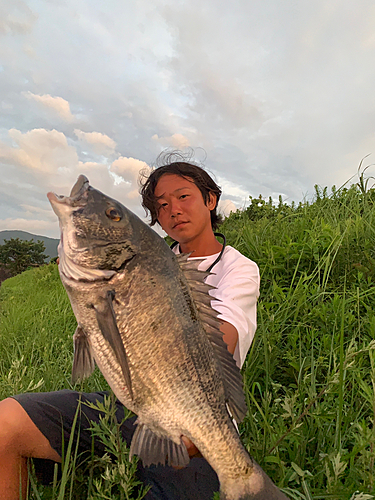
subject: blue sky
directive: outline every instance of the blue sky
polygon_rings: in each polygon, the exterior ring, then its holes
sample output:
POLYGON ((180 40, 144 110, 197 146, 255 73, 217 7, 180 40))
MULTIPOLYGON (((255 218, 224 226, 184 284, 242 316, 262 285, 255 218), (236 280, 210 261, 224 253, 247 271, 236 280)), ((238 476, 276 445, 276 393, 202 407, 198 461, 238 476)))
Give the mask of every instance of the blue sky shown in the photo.
POLYGON ((331 0, 298 1, 254 0, 213 1, 153 0, 108 1, 36 0, 0 0, 0 229, 20 229, 55 237, 59 234, 57 220, 46 198, 48 190, 67 195, 80 172, 86 174, 92 185, 114 197, 142 216, 137 189, 138 169, 153 165, 158 154, 165 148, 192 148, 223 187, 224 208, 244 207, 249 196, 283 197, 290 201, 313 197, 314 185, 339 186, 355 174, 360 161, 367 153, 366 165, 375 161, 375 4, 371 1, 331 0))

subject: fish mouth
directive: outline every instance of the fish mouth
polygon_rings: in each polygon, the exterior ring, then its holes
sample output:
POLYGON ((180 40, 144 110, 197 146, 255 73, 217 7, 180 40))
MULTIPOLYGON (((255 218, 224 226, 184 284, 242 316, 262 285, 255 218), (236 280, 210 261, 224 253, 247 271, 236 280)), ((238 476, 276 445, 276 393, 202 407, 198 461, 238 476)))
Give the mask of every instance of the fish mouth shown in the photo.
POLYGON ((59 195, 53 192, 47 193, 47 196, 55 212, 56 212, 57 206, 62 204, 72 206, 76 204, 82 199, 89 188, 89 181, 86 176, 80 175, 77 180, 73 187, 69 196, 59 195))
POLYGON ((64 275, 65 279, 75 281, 90 282, 102 280, 108 280, 117 273, 113 270, 104 270, 86 267, 75 262, 72 256, 78 253, 83 253, 87 251, 87 247, 81 247, 76 246, 76 238, 74 225, 71 220, 71 216, 73 212, 80 207, 84 207, 87 203, 87 195, 89 188, 89 181, 86 176, 80 175, 72 188, 69 196, 58 195, 52 192, 48 192, 47 196, 55 213, 58 217, 61 231, 60 240, 58 247, 58 253, 60 260, 59 269, 60 275, 64 275))

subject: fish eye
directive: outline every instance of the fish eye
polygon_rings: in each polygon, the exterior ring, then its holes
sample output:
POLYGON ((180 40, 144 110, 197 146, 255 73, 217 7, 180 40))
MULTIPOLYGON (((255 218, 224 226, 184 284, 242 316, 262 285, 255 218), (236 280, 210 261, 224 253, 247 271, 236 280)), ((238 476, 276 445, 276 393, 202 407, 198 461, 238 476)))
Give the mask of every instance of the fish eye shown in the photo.
POLYGON ((112 220, 118 222, 116 221, 120 221, 122 217, 121 216, 119 212, 113 207, 109 207, 105 212, 107 217, 112 220))

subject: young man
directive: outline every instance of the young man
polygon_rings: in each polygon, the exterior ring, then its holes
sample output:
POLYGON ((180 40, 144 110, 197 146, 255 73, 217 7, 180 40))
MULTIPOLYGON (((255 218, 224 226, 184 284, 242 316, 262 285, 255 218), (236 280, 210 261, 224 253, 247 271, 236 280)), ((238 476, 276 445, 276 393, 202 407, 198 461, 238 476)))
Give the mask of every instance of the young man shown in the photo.
MULTIPOLYGON (((211 291, 213 297, 212 306, 219 314, 223 336, 238 365, 242 366, 256 329, 256 303, 259 293, 259 273, 256 264, 245 257, 232 247, 223 247, 217 240, 213 232, 219 220, 216 210, 221 193, 220 188, 202 168, 186 162, 175 162, 155 169, 142 187, 142 204, 151 215, 151 225, 158 223, 178 244, 172 251, 192 254, 190 258, 206 258, 199 265, 200 269, 212 268, 212 273, 206 281, 217 288, 211 291)), ((49 393, 37 393, 18 395, 0 402, 0 499, 19 500, 20 472, 24 491, 27 483, 27 457, 52 460, 61 463, 62 447, 62 435, 68 441, 79 398, 83 401, 102 401, 105 393, 80 394, 74 391, 58 391, 49 393)), ((219 489, 218 479, 214 471, 202 457, 198 457, 199 452, 187 438, 183 438, 192 459, 188 467, 179 470, 162 466, 146 468, 139 467, 138 474, 141 481, 152 486, 146 497, 147 500, 211 500, 213 493, 219 489)), ((98 421, 99 413, 81 404, 79 452, 91 449, 92 437, 88 428, 91 420, 98 421)), ((122 430, 124 438, 129 445, 135 429, 133 418, 124 423, 122 430)), ((123 419, 123 406, 117 401, 118 421, 123 419)), ((105 452, 103 445, 95 441, 95 449, 99 455, 105 452)))

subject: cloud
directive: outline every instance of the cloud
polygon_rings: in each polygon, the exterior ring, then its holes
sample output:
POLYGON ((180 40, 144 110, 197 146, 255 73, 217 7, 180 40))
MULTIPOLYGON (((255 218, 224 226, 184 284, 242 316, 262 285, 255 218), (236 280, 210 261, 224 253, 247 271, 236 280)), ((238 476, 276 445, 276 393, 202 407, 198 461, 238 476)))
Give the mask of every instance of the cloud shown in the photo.
POLYGON ((104 134, 97 132, 89 132, 87 133, 75 128, 74 132, 78 139, 83 142, 87 143, 93 146, 94 151, 98 154, 108 152, 108 150, 115 150, 116 146, 116 142, 108 136, 104 134))
POLYGON ((33 94, 31 91, 27 91, 22 93, 27 99, 35 101, 43 107, 53 111, 66 121, 70 122, 74 120, 74 116, 71 112, 69 102, 61 97, 54 97, 48 94, 42 95, 33 94))
MULTIPOLYGON (((109 169, 109 165, 105 163, 101 163, 89 161, 85 162, 79 161, 76 171, 77 172, 76 177, 80 174, 84 175, 90 180, 90 185, 104 193, 110 196, 114 197, 114 182, 113 178, 109 169)), ((72 180, 75 182, 76 178, 72 180)))
POLYGON ((4 1, 0 3, 0 34, 6 35, 9 34, 13 35, 30 33, 31 32, 37 17, 23 0, 13 0, 11 1, 4 1))
POLYGON ((221 176, 217 176, 217 181, 222 189, 224 196, 228 196, 237 202, 242 207, 249 195, 247 191, 243 185, 232 182, 227 180, 221 176))
POLYGON ((61 132, 55 130, 35 129, 28 132, 24 133, 16 129, 11 129, 8 133, 9 137, 15 145, 8 145, 0 141, 0 159, 5 163, 31 170, 46 173, 53 173, 60 168, 64 169, 74 167, 78 162, 77 152, 74 147, 68 145, 65 135, 61 132))
POLYGON ((104 169, 108 170, 108 169, 107 165, 101 163, 93 162, 90 161, 86 162, 79 161, 78 163, 78 167, 79 171, 86 172, 101 171, 104 169))
POLYGON ((47 209, 32 205, 23 203, 21 203, 20 206, 23 210, 25 214, 26 215, 37 214, 43 217, 49 218, 53 220, 55 219, 52 215, 51 209, 49 208, 47 209))
POLYGON ((21 203, 32 206, 45 198, 46 190, 58 189, 67 194, 79 174, 85 172, 93 186, 135 208, 139 205, 136 182, 141 159, 150 166, 162 148, 204 148, 207 154, 206 165, 215 174, 223 188, 223 197, 241 208, 251 196, 277 197, 281 192, 290 200, 299 200, 304 194, 313 192, 313 185, 339 185, 354 173, 361 158, 375 150, 374 64, 375 50, 374 34, 375 6, 368 0, 355 10, 352 2, 338 1, 295 2, 288 6, 274 0, 262 2, 238 0, 229 3, 206 0, 203 10, 198 0, 187 2, 160 1, 110 2, 111 8, 104 11, 94 2, 0 0, 0 107, 0 175, 1 217, 23 219, 21 203), (10 128, 19 130, 11 136, 7 133, 10 128))
POLYGON ((235 212, 237 211, 237 207, 235 205, 231 200, 226 199, 224 200, 220 200, 218 206, 218 211, 226 217, 230 215, 231 212, 235 212))
MULTIPOLYGON (((116 180, 119 179, 127 185, 126 198, 132 202, 139 199, 139 192, 138 183, 141 176, 149 176, 151 169, 146 162, 133 158, 129 158, 122 156, 113 162, 110 169, 116 180)), ((117 182, 120 186, 124 185, 117 182)))
POLYGON ((130 183, 133 185, 136 185, 141 171, 145 171, 147 173, 151 168, 143 161, 130 157, 124 157, 122 156, 113 162, 110 169, 113 173, 122 178, 125 182, 130 183))
POLYGON ((9 229, 14 230, 22 230, 35 233, 42 230, 43 234, 49 233, 54 230, 54 225, 55 227, 57 223, 48 221, 36 219, 14 218, 7 218, 5 219, 0 219, 0 230, 5 230, 9 229))
POLYGON ((183 135, 178 133, 176 133, 172 135, 167 137, 160 137, 156 134, 153 135, 151 139, 153 141, 158 143, 165 148, 166 147, 171 147, 179 149, 184 149, 189 147, 190 143, 188 139, 183 135))
MULTIPOLYGON (((116 183, 119 187, 122 186, 127 185, 126 194, 126 199, 130 201, 138 210, 140 205, 137 206, 133 204, 139 199, 139 181, 141 177, 145 176, 147 177, 151 171, 151 169, 146 162, 130 157, 120 157, 111 164, 110 171, 115 176, 116 183), (121 184, 117 181, 120 180, 121 184)), ((130 208, 128 203, 127 206, 130 208)))

